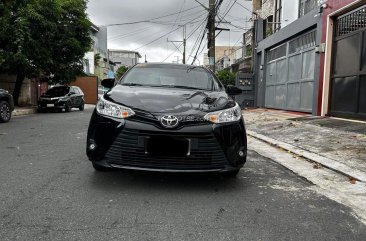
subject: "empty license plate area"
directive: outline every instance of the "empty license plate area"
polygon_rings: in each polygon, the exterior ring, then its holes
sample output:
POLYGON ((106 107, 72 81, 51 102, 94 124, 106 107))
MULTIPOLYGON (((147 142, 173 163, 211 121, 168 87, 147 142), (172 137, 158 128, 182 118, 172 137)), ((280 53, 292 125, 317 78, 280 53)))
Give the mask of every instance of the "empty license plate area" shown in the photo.
POLYGON ((163 136, 155 136, 151 137, 146 137, 145 146, 145 152, 150 155, 154 156, 171 157, 180 157, 189 155, 190 151, 190 143, 189 139, 180 138, 163 136))

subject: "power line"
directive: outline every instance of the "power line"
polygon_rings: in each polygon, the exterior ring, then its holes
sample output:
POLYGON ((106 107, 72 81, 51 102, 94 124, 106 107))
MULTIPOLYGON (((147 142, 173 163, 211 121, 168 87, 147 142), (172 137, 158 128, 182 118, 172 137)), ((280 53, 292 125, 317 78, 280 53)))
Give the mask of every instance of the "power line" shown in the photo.
POLYGON ((175 15, 180 14, 183 12, 186 12, 191 10, 194 9, 198 8, 200 6, 196 6, 182 11, 180 11, 173 13, 165 15, 162 16, 149 19, 137 21, 131 22, 119 23, 104 25, 101 26, 115 26, 128 25, 140 23, 144 23, 149 22, 153 20, 164 18, 166 17, 175 15))
MULTIPOLYGON (((192 35, 193 37, 194 32, 196 32, 199 28, 201 26, 204 24, 207 18, 207 16, 204 21, 200 24, 188 34, 187 41, 192 35)), ((176 52, 174 51, 166 57, 162 62, 164 62, 169 58, 176 52)), ((179 48, 184 44, 182 43, 177 47, 179 48)), ((200 33, 202 31, 201 29, 200 33)), ((191 51, 191 53, 190 56, 192 53, 191 51)))
MULTIPOLYGON (((167 33, 151 41, 146 44, 143 45, 139 47, 134 50, 135 51, 141 48, 151 44, 152 43, 153 43, 168 35, 173 32, 181 28, 184 25, 182 25, 177 28, 171 31, 170 31, 167 33)), ((192 22, 200 17, 201 17, 201 15, 197 17, 186 23, 184 24, 188 24, 192 22)))
POLYGON ((237 4, 246 10, 250 13, 252 13, 252 11, 240 3, 238 2, 235 3, 237 4))

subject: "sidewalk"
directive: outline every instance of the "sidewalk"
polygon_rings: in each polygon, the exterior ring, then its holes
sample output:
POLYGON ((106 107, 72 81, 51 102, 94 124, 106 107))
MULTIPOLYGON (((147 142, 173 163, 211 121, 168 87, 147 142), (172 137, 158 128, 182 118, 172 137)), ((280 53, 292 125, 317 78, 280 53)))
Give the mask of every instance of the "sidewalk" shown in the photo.
POLYGON ((344 120, 333 118, 316 117, 301 113, 296 113, 277 110, 256 109, 252 110, 245 110, 244 114, 248 135, 281 148, 293 154, 294 158, 299 157, 303 157, 311 161, 327 167, 352 178, 366 183, 366 122, 344 120))
POLYGON ((19 116, 33 114, 37 112, 37 108, 35 107, 17 107, 17 105, 12 113, 13 118, 15 116, 19 116))

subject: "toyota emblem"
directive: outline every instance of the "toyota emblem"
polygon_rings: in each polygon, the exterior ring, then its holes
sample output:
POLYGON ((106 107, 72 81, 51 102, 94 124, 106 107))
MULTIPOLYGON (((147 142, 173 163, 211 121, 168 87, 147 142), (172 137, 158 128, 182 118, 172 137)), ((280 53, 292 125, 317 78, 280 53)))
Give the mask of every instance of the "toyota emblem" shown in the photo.
POLYGON ((177 126, 179 121, 177 117, 172 115, 164 115, 166 116, 162 116, 160 122, 161 120, 161 123, 164 127, 169 128, 173 128, 177 126))

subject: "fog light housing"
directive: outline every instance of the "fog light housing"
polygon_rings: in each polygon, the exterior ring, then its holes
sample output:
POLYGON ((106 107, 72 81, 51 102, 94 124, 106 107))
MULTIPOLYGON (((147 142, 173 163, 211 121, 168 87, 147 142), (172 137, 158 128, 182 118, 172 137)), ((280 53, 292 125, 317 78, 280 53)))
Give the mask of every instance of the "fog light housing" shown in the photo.
POLYGON ((89 145, 89 150, 94 151, 96 148, 96 144, 92 143, 89 145))

